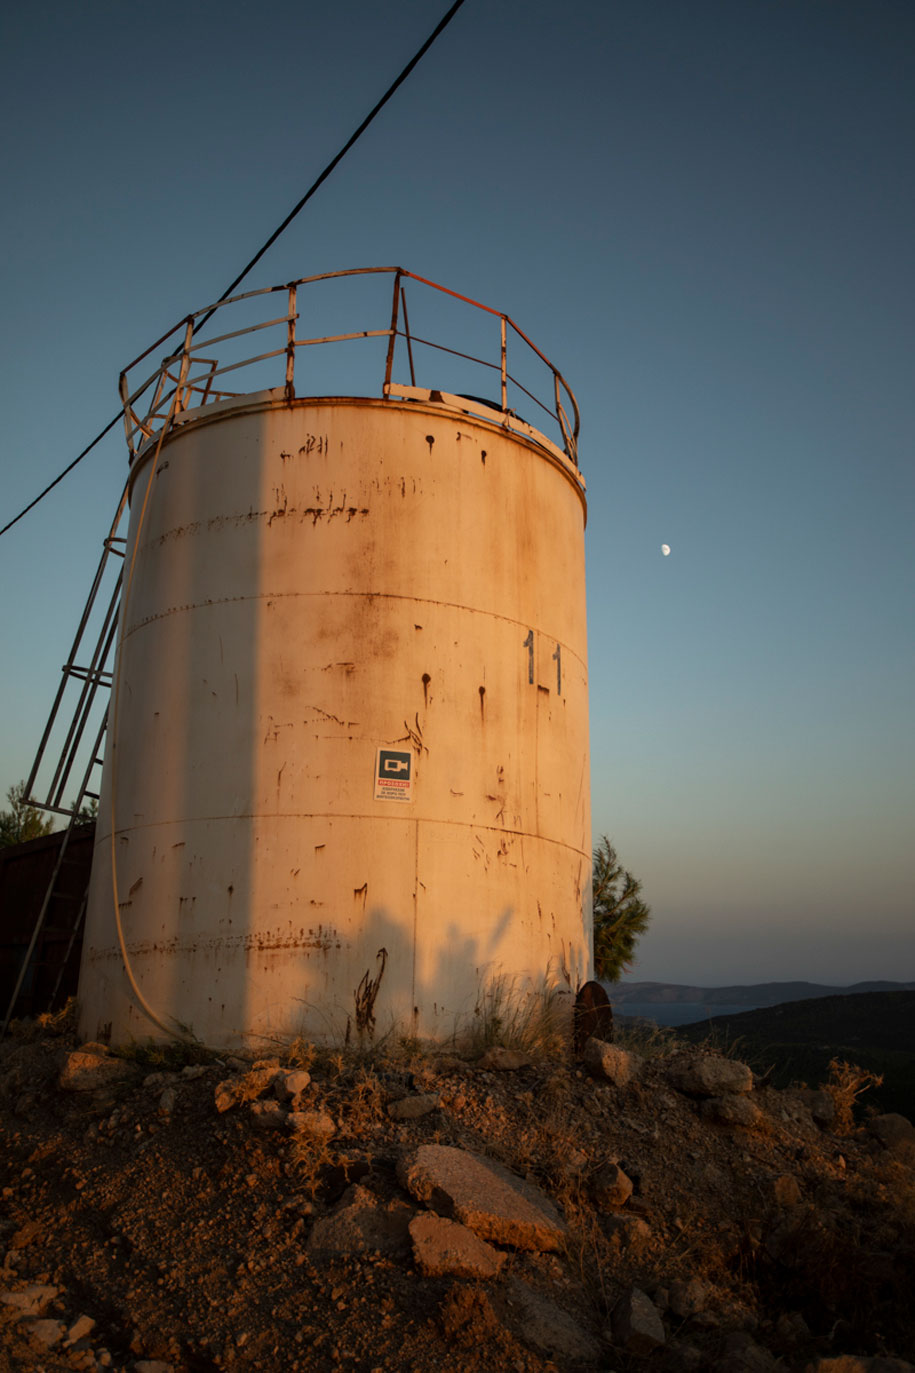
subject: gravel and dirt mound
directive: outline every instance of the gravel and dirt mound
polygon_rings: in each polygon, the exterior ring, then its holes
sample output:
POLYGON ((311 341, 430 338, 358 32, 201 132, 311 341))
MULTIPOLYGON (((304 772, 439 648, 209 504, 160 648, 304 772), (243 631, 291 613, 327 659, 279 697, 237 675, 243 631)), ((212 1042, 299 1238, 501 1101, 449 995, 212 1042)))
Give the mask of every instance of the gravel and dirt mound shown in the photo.
POLYGON ((179 1049, 119 1058, 100 1045, 78 1046, 64 1026, 21 1026, 0 1045, 0 1189, 0 1370, 123 1370, 127 1373, 207 1373, 211 1370, 341 1371, 586 1370, 850 1370, 904 1368, 915 1347, 911 1294, 915 1243, 915 1131, 899 1116, 882 1116, 837 1134, 836 1092, 771 1089, 731 1061, 671 1042, 649 1056, 591 1045, 583 1063, 495 1050, 480 1060, 410 1051, 333 1055, 302 1044, 254 1063, 179 1049))

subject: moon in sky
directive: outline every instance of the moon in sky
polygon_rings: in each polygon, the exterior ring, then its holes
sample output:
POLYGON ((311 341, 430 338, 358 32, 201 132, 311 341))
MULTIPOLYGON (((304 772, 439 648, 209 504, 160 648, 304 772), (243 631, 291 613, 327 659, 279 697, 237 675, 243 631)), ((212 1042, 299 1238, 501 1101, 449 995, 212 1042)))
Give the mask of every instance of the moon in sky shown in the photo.
POLYGON ((661 545, 661 551, 663 556, 667 557, 671 552, 670 546, 665 543, 661 545))

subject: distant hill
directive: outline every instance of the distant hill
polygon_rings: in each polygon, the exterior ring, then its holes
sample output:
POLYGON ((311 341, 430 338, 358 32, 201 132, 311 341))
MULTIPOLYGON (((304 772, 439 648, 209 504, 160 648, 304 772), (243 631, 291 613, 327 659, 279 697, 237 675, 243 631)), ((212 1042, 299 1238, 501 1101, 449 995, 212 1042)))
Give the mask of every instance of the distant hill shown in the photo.
POLYGON ((843 994, 797 1000, 775 1006, 729 1015, 678 1028, 677 1036, 690 1042, 717 1041, 762 1073, 771 1069, 773 1084, 782 1087, 793 1081, 820 1082, 828 1075, 829 1061, 834 1058, 854 1063, 885 1076, 884 1086, 869 1093, 865 1099, 884 1111, 897 1111, 915 1120, 915 990, 853 992, 850 988, 843 994))
POLYGON ((614 984, 611 992, 613 1004, 623 1008, 625 1003, 654 1004, 732 1005, 773 1006, 788 1002, 880 992, 915 991, 915 982, 865 981, 845 987, 801 981, 779 982, 711 987, 645 981, 614 984))

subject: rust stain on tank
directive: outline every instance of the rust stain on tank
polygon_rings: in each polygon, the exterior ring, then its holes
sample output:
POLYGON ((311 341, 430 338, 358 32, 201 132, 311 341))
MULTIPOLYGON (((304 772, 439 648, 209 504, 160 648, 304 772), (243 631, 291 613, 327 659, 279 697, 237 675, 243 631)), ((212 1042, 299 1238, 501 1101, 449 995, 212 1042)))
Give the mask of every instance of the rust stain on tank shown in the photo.
MULTIPOLYGON (((325 952, 340 949, 343 945, 337 930, 319 924, 315 927, 247 932, 234 935, 209 935, 183 941, 177 934, 165 939, 138 941, 128 944, 130 955, 141 958, 151 955, 159 957, 194 954, 262 954, 275 951, 325 952)), ((110 949, 102 949, 91 955, 94 959, 120 958, 120 948, 116 946, 110 949)))
POLYGON ((314 705, 307 707, 320 719, 335 724, 345 729, 358 726, 360 722, 351 720, 347 721, 332 713, 314 705))

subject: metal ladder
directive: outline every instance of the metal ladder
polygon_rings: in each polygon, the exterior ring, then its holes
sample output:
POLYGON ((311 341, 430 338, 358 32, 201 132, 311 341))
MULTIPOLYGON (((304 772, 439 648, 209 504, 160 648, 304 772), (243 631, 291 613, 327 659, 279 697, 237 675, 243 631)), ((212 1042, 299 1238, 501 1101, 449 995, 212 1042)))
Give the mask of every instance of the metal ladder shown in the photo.
POLYGON ((26 804, 67 818, 68 822, 39 912, 36 917, 0 1031, 0 1039, 5 1035, 27 976, 35 961, 36 950, 52 904, 68 901, 74 904, 66 954, 59 967, 49 1003, 53 1006, 84 918, 88 896, 88 883, 80 898, 59 891, 61 875, 68 863, 67 852, 74 833, 84 821, 83 810, 86 801, 99 801, 98 785, 107 720, 107 705, 86 755, 87 730, 91 729, 98 691, 109 691, 113 680, 112 656, 118 623, 126 539, 117 534, 126 507, 127 491, 126 484, 110 527, 67 661, 63 664, 61 681, 23 794, 26 804), (41 786, 41 796, 34 795, 53 745, 59 752, 48 783, 41 786), (76 795, 68 804, 63 799, 77 777, 76 795), (94 643, 90 624, 99 623, 94 643), (67 710, 73 710, 68 723, 67 710))

